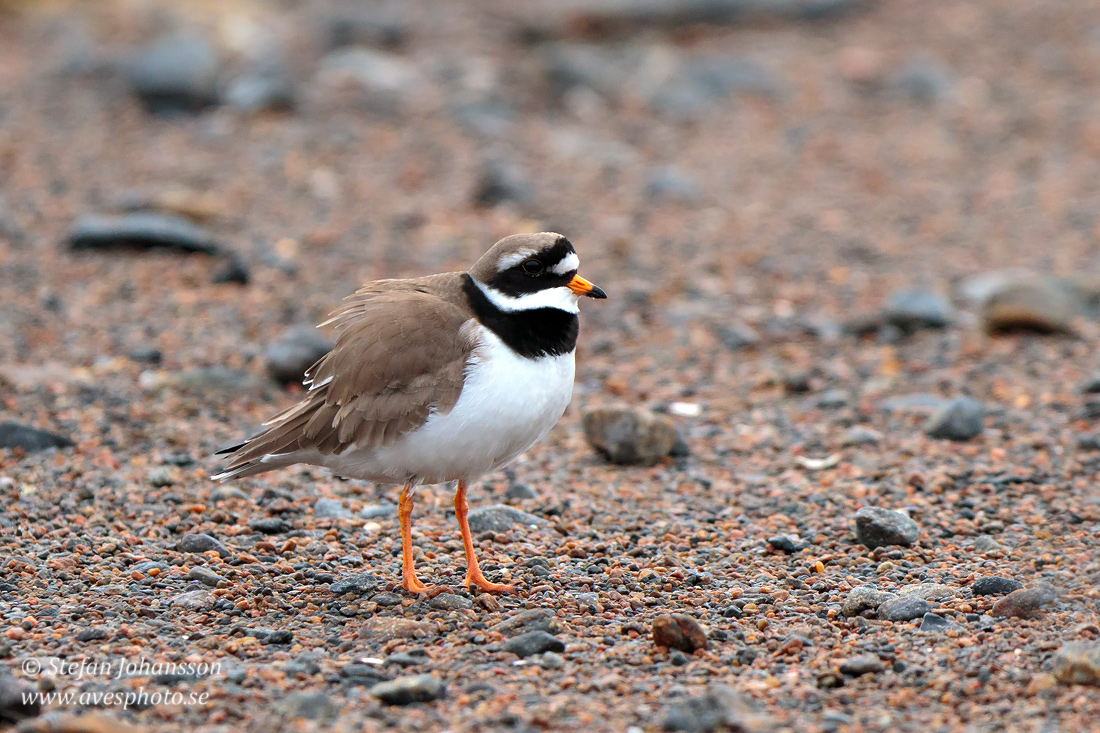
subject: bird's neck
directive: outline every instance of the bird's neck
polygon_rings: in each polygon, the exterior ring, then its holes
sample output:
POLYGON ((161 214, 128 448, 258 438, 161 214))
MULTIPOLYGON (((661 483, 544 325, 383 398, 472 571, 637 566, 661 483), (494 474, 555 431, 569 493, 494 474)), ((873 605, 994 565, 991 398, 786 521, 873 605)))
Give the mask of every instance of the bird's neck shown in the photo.
POLYGON ((463 289, 469 305, 478 321, 496 335, 513 351, 523 357, 532 359, 569 353, 575 349, 579 328, 577 313, 553 307, 538 307, 510 310, 503 309, 488 296, 482 286, 468 274, 463 275, 463 289))

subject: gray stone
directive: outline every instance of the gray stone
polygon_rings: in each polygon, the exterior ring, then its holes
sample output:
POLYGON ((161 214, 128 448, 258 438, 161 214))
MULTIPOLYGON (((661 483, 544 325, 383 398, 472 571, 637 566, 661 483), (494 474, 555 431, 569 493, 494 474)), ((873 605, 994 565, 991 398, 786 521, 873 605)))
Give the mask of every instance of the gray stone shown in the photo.
POLYGON ((213 607, 217 599, 212 593, 206 590, 193 590, 178 595, 172 600, 171 604, 188 611, 198 611, 207 610, 213 607))
POLYGON ((379 504, 377 505, 367 505, 362 508, 359 514, 362 518, 370 520, 381 518, 396 517, 398 508, 396 504, 379 504))
POLYGON ((676 435, 672 421, 666 417, 646 410, 623 407, 603 407, 587 411, 582 418, 585 435, 590 445, 612 462, 622 464, 653 465, 669 455, 675 443, 676 435))
POLYGON ((871 445, 877 444, 883 437, 881 433, 872 429, 857 425, 850 428, 844 440, 844 445, 849 447, 871 445))
POLYGON ((903 513, 878 507, 863 507, 855 514, 855 526, 859 542, 871 549, 881 546, 897 545, 908 546, 919 540, 920 529, 916 522, 903 513))
POLYGON ((0 724, 15 724, 25 719, 37 717, 41 712, 41 705, 39 696, 34 694, 36 689, 6 672, 0 673, 0 724))
POLYGON ((402 110, 407 97, 418 95, 424 90, 425 79, 417 67, 402 56, 360 46, 350 46, 336 49, 325 56, 319 64, 318 80, 323 84, 339 87, 354 85, 363 93, 365 106, 370 110, 390 114, 402 110))
POLYGON ((405 705, 422 702, 430 702, 444 697, 446 693, 445 685, 440 679, 428 674, 399 677, 391 681, 379 683, 370 689, 370 694, 378 698, 384 703, 392 705, 405 705))
POLYGON ((267 517, 250 520, 248 523, 249 528, 256 532, 269 535, 280 534, 284 533, 290 530, 290 526, 284 519, 277 517, 267 517))
POLYGON ((275 341, 270 344, 265 355, 265 369, 270 378, 282 384, 299 383, 303 381, 306 370, 331 350, 333 343, 314 327, 307 325, 298 325, 288 329, 275 341))
POLYGON ((338 499, 321 498, 314 503, 313 512, 315 519, 350 519, 354 516, 351 511, 345 508, 338 499))
POLYGON ((953 628, 959 628, 958 625, 940 615, 930 612, 924 614, 919 630, 928 633, 941 633, 953 628))
POLYGON ((563 653, 565 646, 562 641, 544 631, 535 630, 523 633, 510 639, 502 645, 503 650, 513 653, 522 658, 549 651, 563 653))
POLYGON ((29 453, 56 448, 64 448, 71 447, 76 444, 70 439, 62 435, 8 421, 0 424, 0 449, 22 449, 25 453, 29 453))
POLYGON ((562 629, 561 625, 557 622, 552 611, 542 608, 523 610, 503 620, 491 627, 491 630, 509 637, 528 631, 542 631, 552 634, 560 633, 562 629))
POLYGON ((539 659, 539 664, 546 669, 562 669, 565 665, 565 661, 562 656, 554 652, 547 651, 543 653, 539 659))
POLYGON ((660 727, 664 731, 682 731, 686 733, 715 733, 719 731, 729 731, 733 733, 762 733, 773 729, 773 723, 769 717, 757 711, 754 703, 731 688, 720 684, 710 684, 703 694, 687 698, 668 705, 660 727))
POLYGON ((946 327, 953 321, 953 309, 947 297, 938 293, 920 290, 899 291, 890 296, 884 310, 885 320, 905 332, 910 333, 922 329, 941 329, 946 327))
POLYGON ((177 549, 181 552, 187 552, 199 554, 209 551, 216 551, 220 557, 225 558, 232 557, 232 554, 226 546, 217 539, 210 535, 205 533, 190 533, 182 537, 177 545, 177 549))
POLYGON ((1093 642, 1082 642, 1067 642, 1054 656, 1052 660, 1052 671, 1055 678, 1065 684, 1074 684, 1100 686, 1100 644, 1093 642))
POLYGON ((933 608, 929 602, 919 597, 910 596, 896 598, 886 602, 879 606, 877 613, 879 619, 896 622, 903 622, 923 617, 927 613, 933 608))
POLYGON ((329 587, 330 592, 337 595, 351 593, 358 595, 363 595, 376 592, 383 582, 378 577, 368 573, 365 573, 346 578, 331 584, 329 587))
POLYGON ((988 553, 1003 551, 1004 547, 991 536, 983 534, 976 537, 973 543, 974 549, 979 552, 988 553))
POLYGON ((872 586, 864 585, 851 589, 841 605, 841 615, 848 617, 856 616, 868 610, 876 611, 883 604, 897 598, 896 594, 881 590, 872 586))
POLYGON ((130 567, 130 571, 136 571, 147 575, 151 569, 156 569, 161 573, 166 572, 170 566, 166 563, 159 561, 147 561, 149 560, 139 562, 130 567))
POLYGON ((974 596, 1006 595, 1022 588, 1024 584, 1014 579, 998 576, 986 576, 976 579, 972 584, 971 589, 974 596))
POLYGON ((489 531, 496 532, 505 532, 517 526, 546 525, 546 520, 503 504, 475 508, 468 513, 468 521, 472 533, 477 534, 489 531))
POLYGON ((187 393, 210 395, 230 395, 238 397, 244 394, 262 393, 270 390, 271 384, 267 380, 243 370, 218 366, 196 368, 180 372, 143 374, 141 380, 142 385, 160 389, 177 389, 187 393))
POLYGON ((928 420, 924 431, 929 437, 957 441, 967 441, 982 434, 985 411, 983 404, 969 397, 960 396, 939 408, 928 420))
POLYGON ((922 598, 928 600, 940 600, 954 596, 958 588, 944 584, 934 583, 918 583, 916 584, 908 584, 897 589, 896 592, 899 596, 906 597, 913 597, 922 598))
POLYGON ((264 645, 288 645, 293 643, 294 635, 292 631, 288 629, 279 629, 271 632, 260 641, 264 645))
POLYGON ((535 499, 538 495, 531 487, 526 484, 520 483, 512 483, 504 493, 504 499, 513 501, 522 500, 535 499))
POLYGON ((528 177, 520 165, 499 160, 487 160, 482 165, 471 196, 474 203, 479 206, 492 207, 508 202, 519 204, 526 204, 531 200, 533 189, 528 177))
POLYGON ((334 718, 339 713, 339 708, 325 692, 319 690, 310 692, 302 691, 291 692, 284 698, 275 703, 275 710, 281 716, 288 719, 322 720, 334 718))
POLYGON ((286 111, 293 108, 296 100, 295 85, 289 67, 277 51, 266 54, 260 61, 253 63, 231 82, 225 94, 225 103, 241 111, 251 113, 278 110, 286 111))
POLYGON ((188 578, 195 580, 209 587, 216 587, 221 582, 225 580, 224 577, 204 567, 197 566, 190 569, 188 574, 188 578))
POLYGON ((218 75, 219 59, 212 46, 201 38, 182 33, 158 38, 132 55, 126 70, 127 79, 134 94, 141 100, 148 111, 156 113, 194 112, 218 102, 218 75))
POLYGON ((929 394, 914 394, 884 399, 880 404, 880 408, 887 412, 930 414, 941 408, 947 402, 943 398, 929 394))
POLYGON ((147 475, 147 480, 150 485, 156 488, 163 488, 171 485, 175 483, 175 478, 170 467, 166 466, 159 466, 150 470, 147 475))
POLYGON ((857 677, 870 673, 878 673, 885 670, 885 665, 877 655, 869 653, 867 654, 861 654, 844 660, 839 666, 839 671, 844 674, 857 677))
POLYGON ((769 546, 776 550, 786 553, 792 553, 797 552, 806 547, 807 543, 797 542, 789 535, 778 535, 772 537, 767 540, 769 546))
POLYGON ((473 607, 473 603, 469 598, 452 593, 444 593, 434 597, 429 600, 428 604, 430 608, 437 610, 449 611, 469 609, 473 607))
POLYGON ((982 290, 981 311, 984 327, 990 332, 1024 330, 1046 333, 1066 333, 1072 331, 1072 319, 1082 311, 1082 305, 1074 292, 1065 282, 1047 275, 1008 272, 1001 274, 982 290))
POLYGON ((998 617, 1037 618, 1041 616, 1045 608, 1059 597, 1059 593, 1052 587, 1044 585, 1016 590, 1003 597, 993 606, 992 615, 998 617))
POLYGON ((84 642, 109 639, 111 633, 109 628, 99 626, 84 629, 78 632, 75 637, 77 641, 84 642))

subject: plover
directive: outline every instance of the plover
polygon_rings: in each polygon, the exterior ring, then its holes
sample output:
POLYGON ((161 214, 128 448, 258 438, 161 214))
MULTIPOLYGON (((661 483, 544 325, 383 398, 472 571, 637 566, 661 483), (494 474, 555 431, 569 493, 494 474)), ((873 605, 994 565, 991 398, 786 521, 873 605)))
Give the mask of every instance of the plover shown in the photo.
POLYGON ((410 279, 381 280, 364 285, 325 321, 339 332, 335 346, 306 372, 304 399, 265 422, 263 431, 218 453, 230 462, 215 479, 240 478, 299 463, 323 466, 344 477, 403 485, 399 501, 403 587, 413 593, 434 591, 417 579, 412 558, 411 521, 416 486, 457 480, 454 504, 467 562, 465 583, 492 592, 508 592, 512 587, 487 581, 479 568, 467 519, 467 487, 469 482, 514 460, 542 438, 563 414, 572 395, 580 297, 606 298, 605 292, 577 274, 579 260, 572 243, 559 233, 517 234, 498 241, 470 270, 410 279))

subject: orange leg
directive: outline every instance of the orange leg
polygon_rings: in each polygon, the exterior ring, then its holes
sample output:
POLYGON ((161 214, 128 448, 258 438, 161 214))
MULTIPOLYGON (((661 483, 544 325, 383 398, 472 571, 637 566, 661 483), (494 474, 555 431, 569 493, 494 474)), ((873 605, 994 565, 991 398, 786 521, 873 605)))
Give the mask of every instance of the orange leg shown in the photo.
POLYGON ((406 484, 401 492, 399 502, 399 515, 402 543, 402 573, 403 579, 402 586, 406 591, 416 594, 425 593, 432 594, 439 591, 436 586, 426 586, 417 579, 415 572, 412 554, 411 525, 411 517, 413 508, 412 491, 412 486, 406 484))
POLYGON ((491 583, 482 574, 475 554, 470 530, 467 519, 468 506, 466 497, 467 489, 464 481, 459 481, 457 487, 454 499, 455 511, 461 533, 467 564, 467 573, 463 585, 467 586, 474 585, 485 591, 499 593, 514 592, 513 586, 491 583))

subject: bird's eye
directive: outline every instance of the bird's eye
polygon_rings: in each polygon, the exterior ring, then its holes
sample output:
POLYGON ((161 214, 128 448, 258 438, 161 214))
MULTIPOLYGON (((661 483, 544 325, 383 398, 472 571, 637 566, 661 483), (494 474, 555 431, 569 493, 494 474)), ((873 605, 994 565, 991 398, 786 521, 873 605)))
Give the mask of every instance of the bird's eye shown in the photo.
POLYGON ((522 268, 525 274, 534 276, 541 274, 544 269, 544 266, 542 262, 536 259, 531 259, 526 261, 522 264, 522 268))

